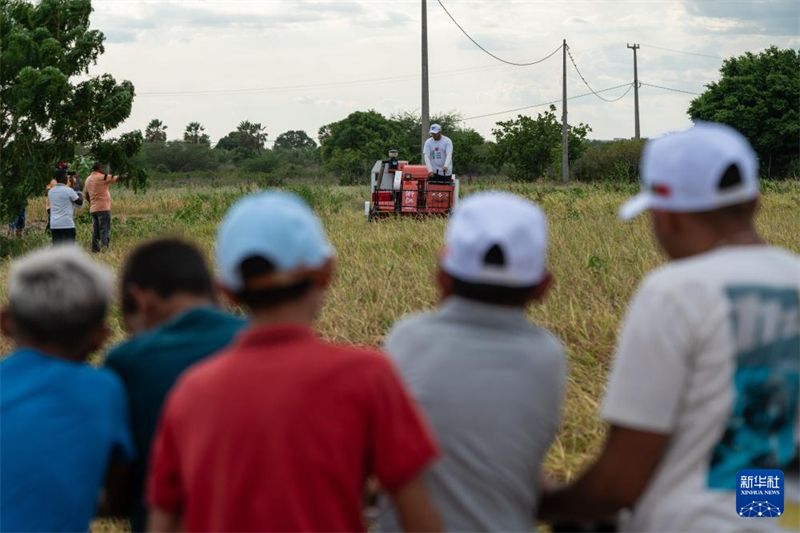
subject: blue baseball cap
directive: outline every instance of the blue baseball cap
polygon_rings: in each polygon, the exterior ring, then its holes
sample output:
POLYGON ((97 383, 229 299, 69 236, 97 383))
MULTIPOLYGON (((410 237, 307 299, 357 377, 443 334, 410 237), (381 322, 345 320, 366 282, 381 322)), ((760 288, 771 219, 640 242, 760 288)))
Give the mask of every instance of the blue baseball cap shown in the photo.
POLYGON ((247 258, 260 257, 272 262, 276 269, 276 274, 289 278, 284 275, 321 268, 336 252, 327 239, 322 224, 310 207, 297 196, 286 192, 269 191, 250 195, 240 200, 227 212, 217 231, 216 257, 221 285, 232 291, 239 291, 245 288, 240 266, 247 258))

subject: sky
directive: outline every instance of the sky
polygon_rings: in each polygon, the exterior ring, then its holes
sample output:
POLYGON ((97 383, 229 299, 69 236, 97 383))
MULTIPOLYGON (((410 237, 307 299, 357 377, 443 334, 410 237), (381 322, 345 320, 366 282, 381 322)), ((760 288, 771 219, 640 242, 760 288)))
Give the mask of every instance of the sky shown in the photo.
MULTIPOLYGON (((153 117, 165 122, 169 139, 180 139, 187 123, 199 120, 214 143, 244 120, 262 123, 271 140, 286 130, 305 130, 315 139, 319 128, 359 110, 373 109, 385 115, 421 109, 421 0, 314 0, 95 0, 92 27, 105 33, 105 52, 89 74, 108 74, 134 82, 136 95, 131 116, 114 134, 144 128, 153 117)), ((569 123, 588 123, 594 140, 634 136, 634 91, 615 102, 606 102, 589 93, 633 82, 633 54, 626 44, 638 43, 638 70, 641 83, 696 93, 718 78, 722 59, 771 46, 800 48, 800 0, 590 0, 441 0, 450 13, 475 40, 492 53, 511 62, 532 62, 549 55, 565 40, 584 81, 567 58, 567 96, 590 95, 568 101, 569 123)), ((495 122, 546 110, 546 106, 480 118, 474 117, 562 99, 562 52, 534 66, 519 67, 502 64, 478 49, 452 22, 436 0, 428 0, 430 103, 432 113, 456 111, 465 118, 464 124, 490 139, 495 122)), ((642 137, 650 137, 690 125, 686 111, 693 95, 642 85, 639 92, 642 137)), ((606 99, 615 99, 627 91, 625 87, 598 93, 606 99)))

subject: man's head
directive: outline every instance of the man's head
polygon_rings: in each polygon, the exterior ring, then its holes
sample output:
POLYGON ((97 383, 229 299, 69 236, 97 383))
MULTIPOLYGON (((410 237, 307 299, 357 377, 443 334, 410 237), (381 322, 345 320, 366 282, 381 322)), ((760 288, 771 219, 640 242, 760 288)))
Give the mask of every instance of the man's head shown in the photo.
POLYGON ((105 169, 103 164, 97 161, 93 163, 92 168, 93 172, 97 172, 102 173, 105 169))
POLYGON ((759 195, 757 157, 746 139, 734 129, 724 125, 711 123, 698 123, 689 130, 664 136, 648 142, 642 155, 641 168, 642 192, 622 206, 619 216, 629 220, 645 210, 650 210, 654 233, 660 245, 670 258, 677 259, 703 253, 724 242, 738 239, 744 235, 756 236, 753 221, 759 195))
POLYGON ((59 169, 55 171, 54 178, 58 184, 66 184, 68 181, 68 175, 66 170, 62 169, 59 169))
POLYGON ((219 282, 224 291, 235 301, 248 307, 255 317, 269 315, 274 317, 291 308, 303 316, 303 321, 310 323, 320 309, 323 295, 332 277, 334 252, 316 215, 301 199, 292 194, 280 192, 263 192, 246 197, 231 208, 223 220, 218 231, 216 256, 220 274, 219 282))
POLYGON ((516 307, 523 307, 535 300, 543 298, 553 278, 546 269, 547 239, 547 228, 545 216, 535 204, 513 194, 497 192, 473 194, 459 206, 449 224, 445 239, 445 247, 440 258, 438 280, 444 297, 454 295, 486 303, 516 307))
POLYGON ((200 251, 193 245, 179 239, 167 238, 152 241, 139 246, 130 253, 123 267, 120 286, 122 312, 126 330, 134 334, 153 328, 190 309, 202 306, 212 305, 215 301, 215 293, 211 274, 200 251))
POLYGON ((77 247, 57 247, 49 249, 36 251, 15 261, 9 271, 7 281, 8 304, 0 315, 0 326, 4 334, 12 338, 18 346, 34 348, 51 355, 78 361, 84 360, 88 354, 100 348, 107 337, 105 321, 113 289, 113 277, 108 269, 90 258, 77 247))
POLYGON ((438 124, 433 124, 430 128, 429 132, 431 137, 438 141, 442 138, 442 127, 438 124))

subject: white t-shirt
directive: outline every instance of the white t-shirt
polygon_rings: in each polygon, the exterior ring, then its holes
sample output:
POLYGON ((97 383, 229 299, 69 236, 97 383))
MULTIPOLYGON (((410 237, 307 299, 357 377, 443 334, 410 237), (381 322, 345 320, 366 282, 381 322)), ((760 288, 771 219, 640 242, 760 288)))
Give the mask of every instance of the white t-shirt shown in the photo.
POLYGON ((451 140, 446 136, 442 135, 441 139, 437 141, 432 137, 428 138, 424 146, 425 162, 429 172, 438 172, 444 175, 451 175, 453 171, 452 166, 453 144, 451 140), (443 172, 443 167, 447 167, 447 173, 443 172))
POLYGON ((57 184, 48 191, 48 198, 51 206, 50 215, 50 225, 51 229, 75 229, 73 205, 80 195, 75 191, 64 184, 57 184))
POLYGON ((623 526, 629 531, 733 531, 776 530, 776 518, 741 518, 736 507, 736 473, 743 468, 785 468, 796 453, 798 440, 798 395, 800 387, 800 309, 798 289, 800 282, 800 257, 779 248, 764 246, 722 247, 703 255, 672 262, 651 274, 640 287, 627 312, 602 410, 603 418, 614 425, 672 436, 669 445, 647 488, 623 526))

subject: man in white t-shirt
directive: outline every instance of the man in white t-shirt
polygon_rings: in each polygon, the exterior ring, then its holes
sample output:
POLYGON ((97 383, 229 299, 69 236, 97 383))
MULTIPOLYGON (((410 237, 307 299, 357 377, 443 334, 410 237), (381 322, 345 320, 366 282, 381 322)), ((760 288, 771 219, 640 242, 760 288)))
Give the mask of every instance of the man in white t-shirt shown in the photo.
POLYGON ((438 124, 433 124, 430 129, 430 138, 425 142, 424 149, 424 160, 429 173, 430 178, 440 177, 441 178, 452 179, 452 166, 453 144, 451 140, 442 134, 442 127, 438 124))
POLYGON ((745 531, 777 529, 780 518, 741 518, 736 504, 737 472, 743 469, 781 469, 786 473, 798 449, 798 393, 800 389, 800 310, 798 291, 800 256, 762 242, 753 221, 759 197, 756 156, 743 136, 728 126, 701 122, 690 129, 648 142, 641 163, 642 192, 623 206, 619 214, 626 220, 649 208, 655 237, 672 261, 650 274, 642 283, 626 314, 601 413, 610 426, 608 439, 597 461, 575 481, 564 488, 546 488, 539 512, 550 520, 596 520, 624 509, 630 509, 621 522, 624 531, 745 531))
POLYGON ((74 206, 82 207, 83 195, 67 186, 68 180, 67 170, 59 169, 55 173, 56 184, 48 190, 48 198, 50 205, 50 228, 53 246, 65 244, 74 244, 76 240, 76 232, 74 218, 74 206))

